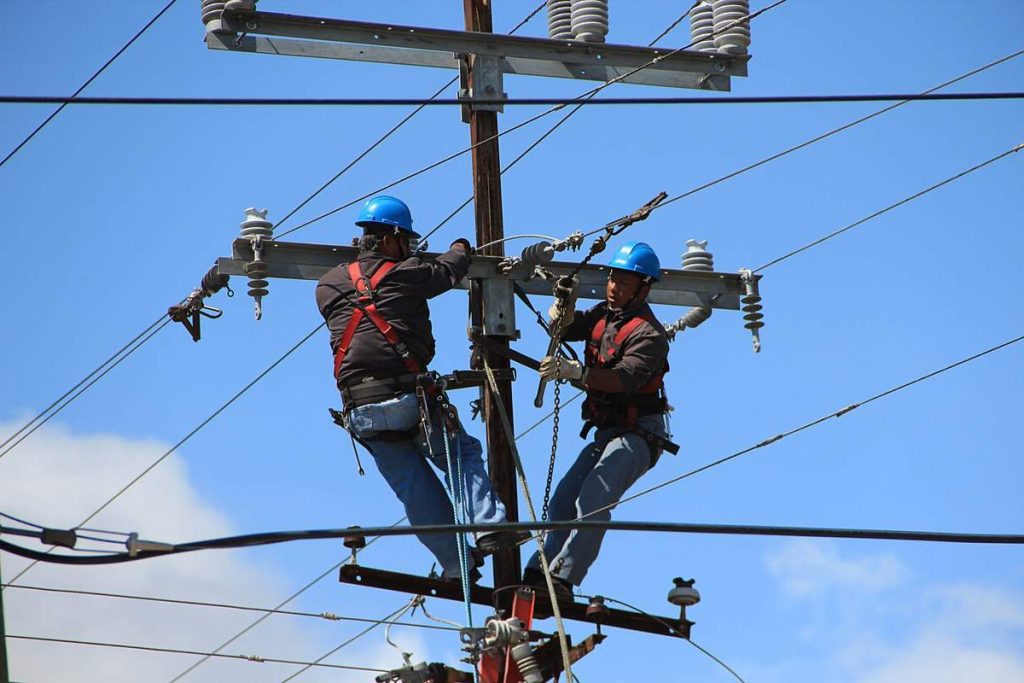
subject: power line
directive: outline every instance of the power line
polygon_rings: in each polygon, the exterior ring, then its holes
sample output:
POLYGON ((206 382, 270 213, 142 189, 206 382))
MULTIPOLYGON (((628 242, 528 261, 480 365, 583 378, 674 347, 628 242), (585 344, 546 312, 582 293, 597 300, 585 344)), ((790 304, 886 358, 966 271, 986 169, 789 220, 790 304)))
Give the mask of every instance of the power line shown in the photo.
MULTIPOLYGON (((1024 335, 1022 335, 950 364, 880 393, 874 395, 860 402, 851 404, 836 412, 830 413, 790 430, 779 434, 717 460, 629 496, 619 500, 619 504, 630 501, 702 472, 756 450, 773 444, 787 437, 818 425, 831 419, 841 417, 858 408, 956 368, 1024 340, 1024 335)), ((609 509, 605 507, 594 511, 587 516, 609 509)))
MULTIPOLYGON (((334 564, 325 571, 283 600, 274 609, 276 610, 291 602, 327 576, 332 574, 344 563, 342 561, 334 564)), ((261 616, 219 645, 213 652, 219 652, 236 640, 253 629, 269 617, 269 613, 261 616)), ((203 664, 211 657, 203 657, 178 674, 170 683, 175 683, 183 678, 189 673, 203 664)), ((369 540, 364 548, 363 552, 380 538, 378 537, 369 540)), ((406 517, 402 517, 391 526, 396 526, 406 520, 406 517)))
POLYGON ((314 666, 335 669, 372 672, 376 673, 387 672, 383 669, 379 669, 349 665, 313 663, 296 660, 264 657, 253 655, 235 655, 208 653, 176 648, 168 648, 119 643, 104 642, 34 636, 7 634, 6 638, 33 641, 101 647, 174 654, 205 655, 227 659, 241 660, 259 663, 269 663, 299 665, 309 667, 314 666))
MULTIPOLYGON (((74 98, 90 84, 140 37, 177 1, 171 0, 155 15, 124 45, 112 56, 75 91, 70 98, 74 98)), ((0 168, 19 151, 38 133, 67 106, 67 102, 63 103, 43 121, 11 151, 0 162, 0 168)))
MULTIPOLYGON (((426 104, 421 104, 413 110, 345 166, 280 220, 277 224, 278 228, 317 196, 331 185, 360 161, 402 127, 415 116, 425 108, 426 104)), ((546 2, 541 2, 534 10, 509 31, 509 35, 514 34, 534 17, 539 11, 545 7, 546 2)), ((434 100, 459 80, 459 76, 455 76, 446 83, 428 98, 428 102, 434 100)))
MULTIPOLYGON (((438 626, 413 622, 388 622, 377 619, 339 615, 328 612, 319 613, 302 611, 284 610, 277 608, 265 608, 224 603, 182 599, 163 598, 150 596, 47 587, 28 585, 19 585, 3 584, 3 588, 8 588, 68 595, 109 598, 185 606, 203 607, 265 613, 269 615, 279 615, 315 618, 328 621, 347 621, 379 625, 385 623, 391 623, 402 626, 448 631, 459 630, 448 626, 438 626)), ((331 567, 331 573, 341 564, 331 567)))
POLYGON ((169 323, 170 319, 165 314, 161 316, 82 379, 21 427, 0 444, 0 458, 3 457, 79 397, 93 385, 147 342, 169 323))
MULTIPOLYGON (((86 524, 112 503, 131 487, 145 476, 220 414, 307 341, 327 323, 321 323, 252 380, 227 401, 218 408, 170 448, 83 520, 78 526, 86 524)), ((37 563, 33 561, 8 582, 14 583, 37 563)))
POLYGON ((787 259, 861 225, 898 207, 908 203, 922 196, 985 167, 1014 153, 1024 149, 1023 143, 968 169, 928 187, 910 196, 843 227, 777 258, 757 268, 752 272, 760 272, 787 259))
POLYGON ((132 97, 124 96, 88 97, 0 95, 0 104, 45 104, 127 106, 360 106, 416 106, 420 108, 434 106, 497 105, 508 106, 564 106, 572 104, 582 106, 662 105, 793 104, 848 103, 891 101, 939 101, 1013 100, 1024 99, 1024 91, 998 92, 946 93, 940 94, 862 94, 828 95, 631 97, 589 98, 581 101, 579 96, 546 98, 475 98, 471 100, 456 98, 267 98, 183 97, 132 97))

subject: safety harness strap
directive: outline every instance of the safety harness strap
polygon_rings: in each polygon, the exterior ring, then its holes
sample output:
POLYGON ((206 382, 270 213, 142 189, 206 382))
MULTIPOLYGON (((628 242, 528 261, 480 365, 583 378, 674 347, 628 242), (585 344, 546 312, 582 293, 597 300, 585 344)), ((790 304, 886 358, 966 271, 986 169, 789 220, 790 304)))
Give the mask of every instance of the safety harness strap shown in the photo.
POLYGON ((363 275, 360 264, 356 261, 349 264, 348 273, 358 295, 355 308, 343 333, 335 355, 334 366, 334 377, 338 377, 344 359, 347 354, 358 326, 365 314, 398 354, 411 373, 421 373, 421 367, 389 322, 382 316, 376 308, 374 297, 377 288, 382 279, 396 266, 396 262, 384 262, 370 279, 363 275))

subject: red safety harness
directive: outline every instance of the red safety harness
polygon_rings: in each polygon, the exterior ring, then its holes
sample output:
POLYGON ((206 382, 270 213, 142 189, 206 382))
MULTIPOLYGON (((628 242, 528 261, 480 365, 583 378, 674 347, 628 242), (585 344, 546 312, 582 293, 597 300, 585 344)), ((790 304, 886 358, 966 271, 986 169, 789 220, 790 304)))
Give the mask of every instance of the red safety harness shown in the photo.
POLYGON ((392 326, 376 309, 375 298, 376 290, 380 282, 397 264, 390 261, 383 263, 370 279, 365 277, 358 262, 349 263, 348 273, 358 295, 356 306, 343 333, 335 355, 334 364, 334 377, 338 377, 342 365, 358 326, 365 314, 394 349, 411 373, 418 374, 422 372, 420 364, 413 356, 392 326))
MULTIPOLYGON (((613 400, 611 394, 598 394, 590 391, 583 407, 584 418, 600 427, 617 417, 618 408, 624 408, 625 416, 624 426, 631 428, 635 425, 641 409, 645 409, 645 414, 663 411, 665 405, 664 384, 663 379, 669 368, 667 360, 662 372, 652 376, 650 380, 634 391, 636 395, 620 400, 613 400)), ((625 322, 618 330, 608 347, 602 352, 601 347, 608 320, 603 317, 595 324, 586 347, 585 359, 587 367, 606 368, 620 357, 622 345, 632 332, 644 324, 656 325, 656 321, 650 313, 646 312, 625 322)))

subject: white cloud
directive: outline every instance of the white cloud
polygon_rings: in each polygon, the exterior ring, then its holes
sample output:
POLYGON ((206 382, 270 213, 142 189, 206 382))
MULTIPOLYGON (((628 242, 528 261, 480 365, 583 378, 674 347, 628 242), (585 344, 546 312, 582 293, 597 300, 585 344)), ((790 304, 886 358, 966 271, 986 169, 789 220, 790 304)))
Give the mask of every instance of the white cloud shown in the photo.
MULTIPOLYGON (((45 427, 0 462, 0 510, 51 527, 72 527, 166 450, 165 444, 106 435, 75 435, 60 427, 45 427)), ((66 595, 11 588, 3 594, 8 634, 135 644, 208 652, 254 620, 259 614, 208 608, 173 606, 118 599, 66 595)), ((264 606, 295 590, 270 570, 247 563, 245 553, 217 551, 99 567, 39 564, 19 580, 19 584, 264 606)), ((114 530, 138 530, 143 537, 171 541, 227 535, 234 531, 224 514, 200 498, 189 482, 185 464, 173 457, 166 460, 89 525, 114 530)), ((111 683, 145 680, 170 680, 197 659, 191 656, 149 653, 12 639, 8 643, 10 666, 15 680, 76 682, 101 680, 111 683)), ((294 617, 272 617, 224 651, 309 662, 357 632, 365 625, 337 622, 302 621, 294 617)), ((263 664, 213 659, 194 671, 185 681, 278 681, 297 669, 294 665, 263 664)), ((400 666, 401 656, 378 637, 358 642, 325 661, 378 668, 400 666)), ((365 681, 372 674, 312 668, 299 681, 365 681)), ((9 581, 28 561, 4 553, 2 578, 9 581)), ((397 637, 422 659, 426 652, 421 642, 405 628, 397 637)), ((26 546, 42 548, 34 540, 7 538, 26 546)), ((10 433, 18 424, 0 424, 0 434, 10 433)))
POLYGON ((857 683, 962 683, 966 681, 973 683, 1024 683, 1024 659, 1009 650, 965 645, 951 637, 923 634, 904 649, 894 652, 883 665, 859 678, 857 683))
POLYGON ((867 592, 874 593, 898 583, 906 577, 908 571, 899 560, 889 555, 881 555, 851 559, 842 558, 833 544, 803 540, 786 543, 782 549, 767 559, 768 568, 774 577, 780 581, 786 594, 801 598, 821 597, 830 590, 867 592))

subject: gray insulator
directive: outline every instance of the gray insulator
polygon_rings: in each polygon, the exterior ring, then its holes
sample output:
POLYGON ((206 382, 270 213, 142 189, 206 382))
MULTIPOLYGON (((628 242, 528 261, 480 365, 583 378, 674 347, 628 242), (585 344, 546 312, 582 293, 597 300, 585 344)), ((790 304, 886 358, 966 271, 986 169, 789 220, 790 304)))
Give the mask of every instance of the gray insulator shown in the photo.
POLYGON ((699 241, 691 239, 686 242, 687 251, 682 254, 681 270, 687 271, 714 272, 713 255, 711 252, 706 251, 707 241, 699 241))
POLYGON ((603 43, 608 32, 609 24, 608 0, 572 0, 571 11, 571 27, 573 38, 578 41, 603 43))
POLYGON ((254 208, 249 208, 245 210, 246 218, 240 225, 242 237, 249 240, 252 245, 254 256, 253 261, 244 266, 244 270, 249 279, 248 286, 248 293, 254 300, 256 319, 262 319, 262 298, 268 294, 269 283, 266 279, 269 273, 268 267, 262 259, 262 252, 265 242, 272 241, 273 224, 265 219, 269 210, 258 210, 254 208))
POLYGON ((571 27, 571 12, 572 0, 547 0, 547 9, 548 31, 549 38, 555 40, 571 40, 573 37, 571 27))
POLYGON ((516 663, 524 683, 543 683, 544 679, 539 666, 528 643, 522 643, 513 647, 511 651, 512 656, 516 663))
POLYGON ((749 0, 713 0, 712 5, 713 9, 714 37, 715 46, 719 52, 739 55, 746 54, 751 41, 750 26, 749 20, 740 21, 750 14, 749 0))
POLYGON ((223 0, 202 0, 201 5, 201 16, 207 32, 224 32, 221 22, 221 18, 226 2, 223 0))
POLYGON ((746 322, 743 326, 752 332, 755 353, 760 352, 761 344, 759 334, 759 329, 764 327, 762 311, 763 307, 759 302, 763 299, 759 294, 756 282, 752 277, 744 277, 745 293, 740 299, 741 309, 745 313, 743 317, 746 322))
POLYGON ((673 580, 674 586, 668 593, 667 600, 672 604, 678 606, 692 606, 700 602, 700 597, 699 593, 692 585, 696 582, 692 579, 683 581, 680 577, 673 580))
POLYGON ((690 10, 691 33, 691 50, 712 52, 716 50, 713 33, 714 29, 713 10, 710 0, 702 0, 690 10))
POLYGON ((536 266, 552 262, 555 251, 551 243, 546 241, 541 241, 524 249, 521 254, 521 262, 532 268, 536 266))

